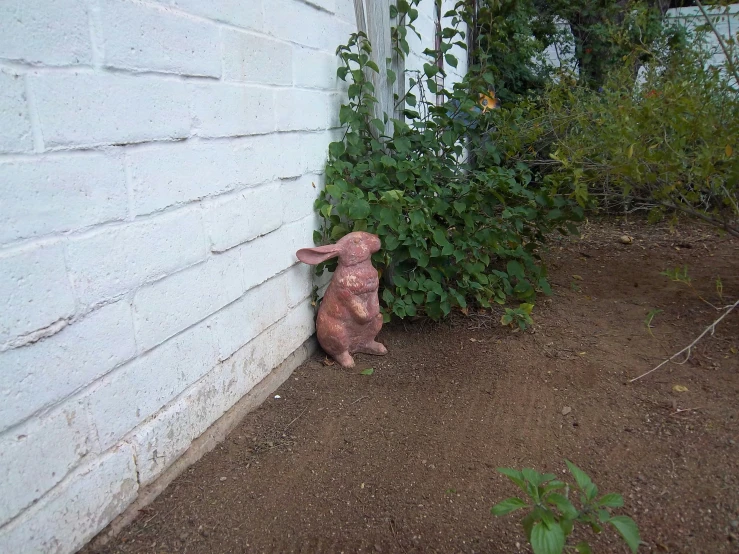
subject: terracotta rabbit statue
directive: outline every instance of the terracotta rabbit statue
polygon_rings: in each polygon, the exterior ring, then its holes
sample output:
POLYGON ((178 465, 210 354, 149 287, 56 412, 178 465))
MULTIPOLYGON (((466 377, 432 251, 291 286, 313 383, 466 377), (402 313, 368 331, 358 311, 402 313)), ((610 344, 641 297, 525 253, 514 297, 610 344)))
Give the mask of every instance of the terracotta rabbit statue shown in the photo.
POLYGON ((379 283, 378 272, 371 264, 371 255, 382 247, 378 236, 365 232, 352 232, 340 239, 336 244, 298 250, 296 254, 299 260, 308 264, 315 265, 338 255, 338 266, 333 275, 319 308, 316 324, 318 341, 325 351, 344 367, 349 368, 355 366, 351 354, 358 352, 384 356, 388 349, 374 339, 382 328, 383 319, 380 313, 378 294, 379 283))

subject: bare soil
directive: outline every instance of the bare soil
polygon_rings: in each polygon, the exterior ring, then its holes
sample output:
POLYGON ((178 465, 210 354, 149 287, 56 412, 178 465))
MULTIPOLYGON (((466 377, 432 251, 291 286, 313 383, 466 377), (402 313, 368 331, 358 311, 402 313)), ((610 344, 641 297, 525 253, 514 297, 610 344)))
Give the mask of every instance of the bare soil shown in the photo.
MULTIPOLYGON (((355 371, 325 364, 321 354, 302 365, 272 397, 243 421, 225 442, 179 477, 136 521, 106 545, 89 545, 85 553, 396 552, 400 553, 467 552, 512 553, 529 551, 516 515, 495 518, 489 507, 517 491, 495 468, 528 467, 561 474, 567 457, 589 473, 603 492, 622 492, 627 506, 618 511, 637 520, 645 544, 639 552, 706 553, 739 552, 739 309, 726 318, 713 335, 705 337, 684 365, 668 364, 640 381, 625 384, 691 342, 719 313, 714 307, 728 304, 739 296, 739 241, 717 237, 716 231, 690 224, 675 231, 621 220, 585 224, 582 237, 556 239, 547 255, 555 297, 538 301, 533 328, 521 333, 499 325, 500 312, 456 316, 451 323, 403 322, 385 326, 380 336, 390 353, 384 358, 359 355, 355 371), (669 281, 660 271, 688 264, 693 286, 669 281), (651 309, 663 310, 654 317, 650 334, 644 321, 651 309), (620 235, 633 236, 633 244, 620 244, 620 235), (721 277, 724 298, 718 296, 715 283, 721 277), (374 375, 360 375, 361 369, 374 368, 374 375)), ((597 536, 584 532, 596 552, 628 552, 611 531, 597 536)))

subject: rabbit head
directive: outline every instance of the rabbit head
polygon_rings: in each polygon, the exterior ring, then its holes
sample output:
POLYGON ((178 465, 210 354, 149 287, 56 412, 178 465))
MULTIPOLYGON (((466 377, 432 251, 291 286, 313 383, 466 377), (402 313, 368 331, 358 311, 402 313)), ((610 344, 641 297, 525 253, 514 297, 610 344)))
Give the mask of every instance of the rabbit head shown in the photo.
POLYGON ((334 244, 310 248, 304 248, 297 251, 296 255, 300 261, 307 264, 316 265, 338 255, 340 266, 349 266, 356 265, 369 259, 373 253, 378 251, 381 246, 380 238, 368 232, 358 231, 347 234, 334 244))

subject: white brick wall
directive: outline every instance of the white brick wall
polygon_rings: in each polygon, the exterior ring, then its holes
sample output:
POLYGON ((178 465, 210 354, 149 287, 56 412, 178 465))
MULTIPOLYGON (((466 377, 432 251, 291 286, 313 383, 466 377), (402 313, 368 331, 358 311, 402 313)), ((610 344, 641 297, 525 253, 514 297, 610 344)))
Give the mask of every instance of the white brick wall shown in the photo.
POLYGON ((100 0, 100 32, 103 39, 102 46, 105 66, 138 71, 157 71, 196 76, 220 77, 221 73, 220 44, 217 25, 199 20, 155 6, 142 5, 118 0, 100 0))
POLYGON ((338 111, 343 84, 337 83, 335 49, 355 29, 353 0, 25 0, 0 3, 0 483, 0 552, 74 553, 135 499, 141 486, 151 483, 185 451, 191 443, 313 334, 312 269, 297 262, 294 251, 310 244, 318 222, 312 205, 321 188, 328 143, 339 138, 338 111))
POLYGON ((25 86, 23 76, 9 70, 0 71, 0 152, 23 152, 33 150, 33 137, 26 99, 25 86))
POLYGON ((127 198, 125 173, 122 158, 102 153, 86 153, 77 155, 56 155, 5 162, 0 157, 0 193, 4 205, 0 215, 0 243, 8 243, 15 240, 71 231, 75 231, 113 220, 124 220, 127 214, 127 198))
POLYGON ((20 2, 3 2, 0 6, 0 59, 52 66, 60 66, 91 63, 92 49, 87 11, 87 2, 83 0, 24 0, 20 2))
POLYGON ((185 139, 189 134, 191 120, 189 108, 190 98, 187 83, 158 76, 135 76, 77 71, 48 73, 35 69, 29 76, 29 87, 38 120, 37 132, 45 147, 78 147, 145 142, 155 140, 185 139))

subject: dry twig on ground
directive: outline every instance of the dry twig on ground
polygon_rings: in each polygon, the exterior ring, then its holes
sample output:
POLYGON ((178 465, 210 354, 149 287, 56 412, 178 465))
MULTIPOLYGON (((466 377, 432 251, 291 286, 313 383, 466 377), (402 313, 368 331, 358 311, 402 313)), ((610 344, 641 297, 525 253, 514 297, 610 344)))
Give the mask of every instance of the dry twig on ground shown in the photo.
POLYGON ((684 364, 689 359, 693 347, 709 332, 713 335, 716 327, 729 313, 739 306, 739 299, 734 304, 723 307, 725 310, 723 314, 712 323, 692 342, 687 346, 667 359, 662 362, 654 368, 639 376, 629 380, 628 382, 632 383, 650 374, 669 362, 685 353, 686 355, 684 360, 677 363, 684 364))

